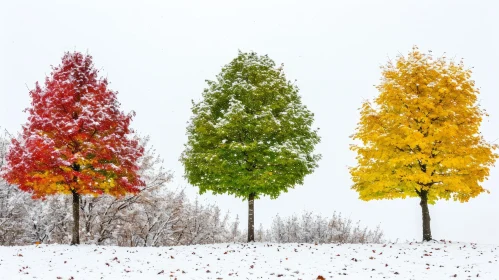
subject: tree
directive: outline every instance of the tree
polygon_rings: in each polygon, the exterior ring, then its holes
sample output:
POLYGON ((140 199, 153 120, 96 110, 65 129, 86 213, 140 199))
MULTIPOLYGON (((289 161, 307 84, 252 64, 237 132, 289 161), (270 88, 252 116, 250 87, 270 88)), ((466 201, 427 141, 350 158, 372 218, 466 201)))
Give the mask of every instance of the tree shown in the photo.
POLYGON ((4 171, 3 176, 8 183, 18 185, 21 190, 31 192, 35 199, 55 194, 73 194, 73 217, 74 223, 71 244, 79 244, 79 210, 80 196, 88 194, 94 195, 109 194, 115 196, 123 196, 128 193, 136 193, 143 184, 138 173, 139 167, 136 162, 143 155, 143 150, 138 141, 130 136, 133 132, 129 127, 134 113, 126 115, 120 110, 116 92, 109 90, 107 80, 98 77, 98 71, 94 68, 91 56, 76 52, 63 55, 61 66, 54 67, 50 77, 45 79, 45 88, 41 88, 37 82, 35 89, 30 91, 32 99, 31 107, 26 110, 29 114, 28 122, 23 128, 22 134, 19 139, 14 138, 7 156, 7 166, 4 171))
POLYGON ((320 140, 316 130, 312 130, 313 115, 301 102, 297 87, 286 79, 282 67, 276 67, 275 63, 267 56, 258 56, 255 52, 247 53, 239 52, 238 56, 222 69, 215 81, 207 81, 208 86, 204 91, 202 101, 193 104, 192 110, 193 116, 187 129, 188 140, 181 158, 185 171, 185 175, 189 183, 199 187, 200 194, 209 190, 216 194, 231 194, 249 201, 248 219, 248 241, 254 241, 254 200, 263 195, 267 195, 274 199, 284 192, 298 184, 302 184, 304 177, 316 168, 321 155, 313 154, 314 147, 320 140))
POLYGON ((390 62, 382 68, 382 81, 377 87, 379 94, 372 104, 367 101, 363 103, 361 110, 361 118, 353 138, 362 142, 351 146, 357 153, 357 166, 349 168, 354 183, 352 189, 357 191, 363 200, 404 198, 409 197, 419 197, 422 210, 423 230, 423 241, 432 240, 428 204, 433 204, 440 199, 451 199, 465 202, 483 192, 489 192, 480 185, 488 177, 490 168, 498 157, 494 151, 498 146, 486 142, 479 131, 481 120, 486 115, 477 102, 479 92, 471 78, 471 70, 464 67, 463 61, 457 63, 444 57, 434 58, 431 53, 423 54, 415 46, 407 57, 399 56, 395 63, 390 62))

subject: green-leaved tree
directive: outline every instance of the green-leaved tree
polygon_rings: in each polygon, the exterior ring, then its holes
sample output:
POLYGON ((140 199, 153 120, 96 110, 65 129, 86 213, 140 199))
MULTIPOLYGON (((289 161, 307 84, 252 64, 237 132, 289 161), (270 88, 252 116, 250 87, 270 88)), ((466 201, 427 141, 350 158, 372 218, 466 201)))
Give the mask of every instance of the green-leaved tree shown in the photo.
POLYGON ((312 129, 313 115, 301 102, 297 87, 285 78, 282 66, 278 67, 268 56, 260 56, 253 52, 247 53, 239 52, 238 56, 224 67, 214 81, 207 81, 208 86, 203 93, 203 99, 198 103, 193 103, 192 111, 193 115, 187 128, 188 141, 180 160, 185 168, 185 176, 190 184, 199 187, 201 194, 209 190, 216 194, 230 194, 248 201, 248 242, 254 241, 254 200, 263 195, 267 195, 274 199, 284 192, 298 184, 302 184, 305 176, 312 173, 321 155, 314 153, 314 147, 320 140, 316 130, 312 129))

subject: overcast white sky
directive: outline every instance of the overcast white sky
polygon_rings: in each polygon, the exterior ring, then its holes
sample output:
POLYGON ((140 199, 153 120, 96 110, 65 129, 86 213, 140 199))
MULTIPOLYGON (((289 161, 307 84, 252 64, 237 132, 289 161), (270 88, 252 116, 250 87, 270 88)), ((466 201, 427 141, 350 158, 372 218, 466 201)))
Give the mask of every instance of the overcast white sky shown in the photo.
MULTIPOLYGON (((178 159, 186 141, 185 126, 191 114, 191 99, 200 100, 206 79, 213 79, 223 66, 236 56, 238 49, 267 54, 278 63, 284 63, 288 79, 296 79, 304 102, 316 115, 316 126, 320 127, 322 142, 317 149, 323 156, 318 169, 304 183, 276 200, 263 199, 256 202, 256 223, 269 224, 275 214, 290 215, 306 209, 329 216, 336 210, 371 227, 381 224, 389 239, 403 241, 421 238, 421 212, 418 199, 364 202, 357 199, 358 194, 350 189, 351 183, 347 167, 355 164, 355 154, 349 150, 350 139, 359 117, 358 110, 363 99, 372 99, 377 93, 373 85, 378 83, 380 76, 379 66, 400 53, 406 54, 415 43, 424 51, 431 50, 437 55, 447 51, 449 57, 465 58, 465 65, 475 68, 473 77, 481 90, 481 104, 491 115, 481 126, 487 140, 493 141, 499 138, 499 102, 497 81, 499 73, 498 4, 494 1, 400 1, 297 1, 287 0, 217 1, 213 0, 153 1, 36 1, 5 1, 0 6, 0 126, 12 132, 19 131, 28 118, 23 111, 30 103, 27 87, 31 88, 50 73, 50 65, 57 65, 65 51, 89 51, 101 73, 109 78, 111 88, 120 92, 119 98, 125 111, 135 110, 137 114, 132 126, 141 134, 151 136, 152 142, 164 159, 165 166, 175 172, 175 180, 169 187, 185 186, 193 198, 197 190, 183 180, 183 169, 178 159)), ((499 244, 499 167, 494 167, 485 186, 492 194, 484 194, 468 203, 442 201, 431 207, 433 238, 499 244)), ((247 204, 229 196, 202 195, 202 199, 240 216, 242 224, 246 226, 247 204)))

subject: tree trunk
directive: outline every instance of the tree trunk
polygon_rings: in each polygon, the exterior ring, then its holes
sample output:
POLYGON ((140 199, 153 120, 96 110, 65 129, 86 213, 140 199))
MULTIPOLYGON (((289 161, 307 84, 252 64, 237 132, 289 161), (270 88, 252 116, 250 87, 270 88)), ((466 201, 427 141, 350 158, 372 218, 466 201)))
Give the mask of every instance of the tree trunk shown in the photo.
POLYGON ((432 239, 431 229, 430 224, 430 217, 428 205, 428 191, 426 190, 422 190, 418 193, 421 199, 420 205, 422 209, 423 232, 423 241, 431 241, 432 239))
POLYGON ((253 193, 249 195, 248 202, 248 242, 253 242, 255 241, 254 234, 254 200, 255 194, 253 193))
POLYGON ((79 216, 80 200, 80 196, 76 191, 72 190, 73 198, 73 205, 72 203, 73 209, 73 221, 74 221, 72 234, 72 238, 71 245, 76 245, 80 244, 79 233, 79 216))

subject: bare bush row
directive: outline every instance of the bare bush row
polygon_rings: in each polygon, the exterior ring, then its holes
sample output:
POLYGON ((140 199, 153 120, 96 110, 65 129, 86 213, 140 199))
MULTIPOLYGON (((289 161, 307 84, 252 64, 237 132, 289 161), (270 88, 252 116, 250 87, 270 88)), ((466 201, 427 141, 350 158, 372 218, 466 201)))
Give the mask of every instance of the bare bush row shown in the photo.
MULTIPOLYGON (((215 205, 204 205, 197 200, 190 201, 182 190, 171 190, 166 186, 173 176, 162 167, 162 162, 153 149, 149 149, 141 161, 141 176, 146 180, 146 186, 140 194, 119 198, 105 195, 100 197, 82 196, 80 206, 80 236, 82 243, 90 244, 128 246, 169 246, 199 244, 242 242, 246 241, 246 231, 240 228, 239 218, 231 219, 229 213, 225 213, 215 205)), ((72 216, 71 211, 71 197, 62 195, 50 196, 43 200, 33 200, 30 194, 18 190, 16 186, 9 185, 0 180, 0 245, 22 245, 40 243, 51 243, 68 244, 71 239, 72 216)), ((300 216, 293 216, 288 218, 274 217, 271 227, 265 230, 261 225, 256 234, 256 241, 264 242, 335 243, 382 243, 383 232, 378 228, 372 231, 338 215, 327 218, 306 211, 300 216)), ((0 169, 5 162, 5 156, 8 146, 8 137, 0 137, 0 169)), ((141 140, 146 146, 148 138, 141 140)))

